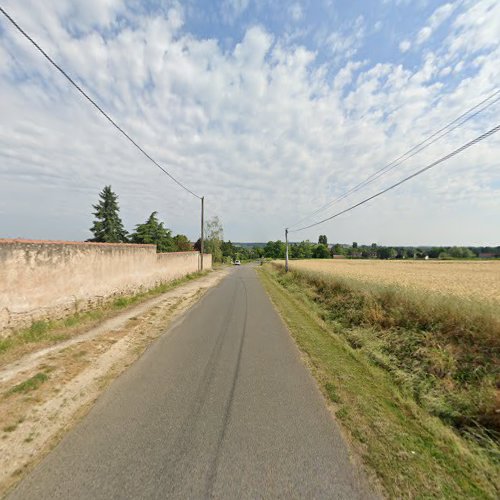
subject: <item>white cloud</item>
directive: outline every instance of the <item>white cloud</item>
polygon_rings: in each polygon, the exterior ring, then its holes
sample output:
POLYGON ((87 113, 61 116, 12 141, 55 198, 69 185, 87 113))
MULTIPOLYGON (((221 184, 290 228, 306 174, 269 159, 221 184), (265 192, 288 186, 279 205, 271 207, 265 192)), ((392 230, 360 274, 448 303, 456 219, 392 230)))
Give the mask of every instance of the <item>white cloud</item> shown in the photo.
POLYGON ((454 3, 456 4, 447 3, 436 9, 429 19, 429 25, 433 31, 434 30, 437 29, 443 22, 449 18, 456 8, 459 2, 454 3))
POLYGON ((326 44, 334 55, 336 63, 343 59, 346 60, 352 58, 358 51, 362 43, 366 30, 365 22, 363 16, 359 16, 353 23, 351 23, 340 30, 332 32, 326 39, 326 44))
POLYGON ((251 0, 223 0, 220 11, 222 17, 226 23, 231 24, 245 12, 249 6, 251 0))
POLYGON ((408 40, 404 40, 400 42, 399 47, 400 51, 404 53, 408 51, 411 47, 411 42, 408 40))
POLYGON ((417 36, 416 41, 417 44, 421 44, 425 42, 431 35, 432 33, 432 29, 428 26, 426 26, 420 30, 417 36))
POLYGON ((292 18, 294 21, 298 21, 302 19, 303 15, 303 11, 302 6, 298 3, 293 3, 289 8, 289 13, 292 18))
POLYGON ((434 32, 438 29, 440 25, 450 17, 454 11, 458 3, 454 4, 450 3, 446 3, 435 10, 428 20, 428 24, 423 28, 419 32, 416 38, 416 43, 421 44, 428 40, 434 32))
MULTIPOLYGON (((140 144, 195 192, 206 195, 208 214, 221 214, 228 239, 258 241, 281 237, 282 228, 360 181, 483 98, 498 84, 499 48, 489 43, 498 23, 492 2, 471 3, 454 19, 453 30, 437 52, 427 53, 421 63, 409 68, 399 64, 349 60, 364 41, 364 19, 332 35, 329 48, 342 66, 333 75, 318 63, 318 53, 279 38, 261 26, 250 26, 232 50, 223 50, 217 42, 185 32, 182 8, 174 4, 161 15, 135 15, 130 23, 117 23, 118 16, 133 16, 119 3, 82 24, 78 38, 68 32, 62 2, 21 4, 12 0, 5 0, 5 7, 83 85, 140 144), (440 77, 453 69, 468 49, 482 51, 461 81, 444 87, 440 77), (115 27, 107 38, 95 27, 96 23, 115 27)), ((0 197, 2 214, 0 235, 86 239, 91 222, 91 208, 104 184, 111 184, 118 193, 125 221, 130 229, 156 209, 173 230, 197 237, 199 204, 144 159, 12 30, 6 28, 0 36, 0 90, 3 119, 0 123, 0 197)), ((374 241, 398 244, 494 242, 500 205, 498 161, 499 137, 494 137, 365 208, 320 229, 333 241, 374 241), (456 222, 471 220, 471 213, 482 214, 469 226, 456 222)), ((395 171, 386 181, 374 183, 369 193, 468 141, 492 125, 498 106, 395 171)), ((316 230, 296 236, 316 239, 316 230)), ((352 197, 338 209, 361 198, 352 197)))

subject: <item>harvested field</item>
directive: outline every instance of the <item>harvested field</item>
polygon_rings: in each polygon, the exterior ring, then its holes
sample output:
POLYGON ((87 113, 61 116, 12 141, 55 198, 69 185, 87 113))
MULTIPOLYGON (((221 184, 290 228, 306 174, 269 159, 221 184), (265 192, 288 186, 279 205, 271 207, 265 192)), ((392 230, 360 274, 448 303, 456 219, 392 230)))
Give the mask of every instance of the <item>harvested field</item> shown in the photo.
POLYGON ((375 283, 397 285, 449 295, 459 296, 466 299, 484 301, 500 305, 500 261, 392 261, 370 260, 314 260, 291 261, 290 268, 324 272, 340 277, 352 278, 375 283))

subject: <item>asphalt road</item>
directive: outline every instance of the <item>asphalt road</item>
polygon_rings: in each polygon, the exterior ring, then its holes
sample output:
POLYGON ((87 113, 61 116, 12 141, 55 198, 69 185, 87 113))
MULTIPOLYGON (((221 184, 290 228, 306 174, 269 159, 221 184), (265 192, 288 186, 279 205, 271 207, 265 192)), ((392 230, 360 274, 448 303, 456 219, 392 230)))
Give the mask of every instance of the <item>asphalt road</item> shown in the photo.
POLYGON ((364 480, 350 461, 345 444, 295 346, 259 281, 254 268, 243 266, 235 269, 163 336, 101 396, 93 409, 10 495, 10 499, 217 498, 332 498, 351 499, 372 497, 364 480))

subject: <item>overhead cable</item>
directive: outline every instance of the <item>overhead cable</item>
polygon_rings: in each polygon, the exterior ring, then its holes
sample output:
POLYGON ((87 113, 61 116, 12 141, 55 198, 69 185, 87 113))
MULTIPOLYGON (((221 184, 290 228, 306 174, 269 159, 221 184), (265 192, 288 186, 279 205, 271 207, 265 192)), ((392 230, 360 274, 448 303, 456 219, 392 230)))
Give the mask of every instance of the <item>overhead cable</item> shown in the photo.
POLYGON ((31 43, 50 63, 54 67, 88 100, 99 112, 149 160, 179 186, 192 195, 201 200, 201 197, 193 192, 178 180, 163 167, 149 154, 122 128, 82 89, 68 74, 66 71, 61 68, 31 36, 27 34, 11 16, 6 12, 4 8, 0 6, 0 11, 23 36, 31 42, 31 43))
POLYGON ((405 153, 376 171, 358 184, 341 195, 310 213, 289 227, 292 228, 296 226, 356 192, 378 179, 431 145, 461 126, 465 123, 490 107, 500 100, 500 89, 497 90, 477 104, 463 113, 452 121, 416 145, 411 148, 405 153), (469 114, 474 110, 474 114, 469 114), (486 103, 485 107, 481 107, 486 103))
POLYGON ((362 205, 372 200, 410 180, 445 161, 453 157, 490 136, 494 134, 500 130, 500 125, 498 125, 488 131, 441 158, 417 171, 394 184, 383 190, 346 209, 315 223, 294 230, 290 230, 287 232, 296 232, 311 228, 333 219, 362 205))

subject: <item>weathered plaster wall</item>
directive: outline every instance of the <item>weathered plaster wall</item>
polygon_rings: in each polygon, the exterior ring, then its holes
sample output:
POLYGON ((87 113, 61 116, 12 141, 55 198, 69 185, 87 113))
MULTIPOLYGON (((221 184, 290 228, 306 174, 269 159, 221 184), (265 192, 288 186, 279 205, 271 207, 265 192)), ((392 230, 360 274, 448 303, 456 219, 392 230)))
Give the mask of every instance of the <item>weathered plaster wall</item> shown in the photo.
MULTIPOLYGON (((0 240, 0 336, 5 336, 15 329, 28 325, 35 320, 47 318, 59 318, 77 311, 81 311, 103 302, 113 296, 132 293, 151 288, 160 283, 169 281, 199 270, 199 252, 186 252, 157 254, 154 245, 106 244, 92 243, 13 240, 0 240)), ((211 255, 204 255, 204 269, 211 269, 211 255)))

